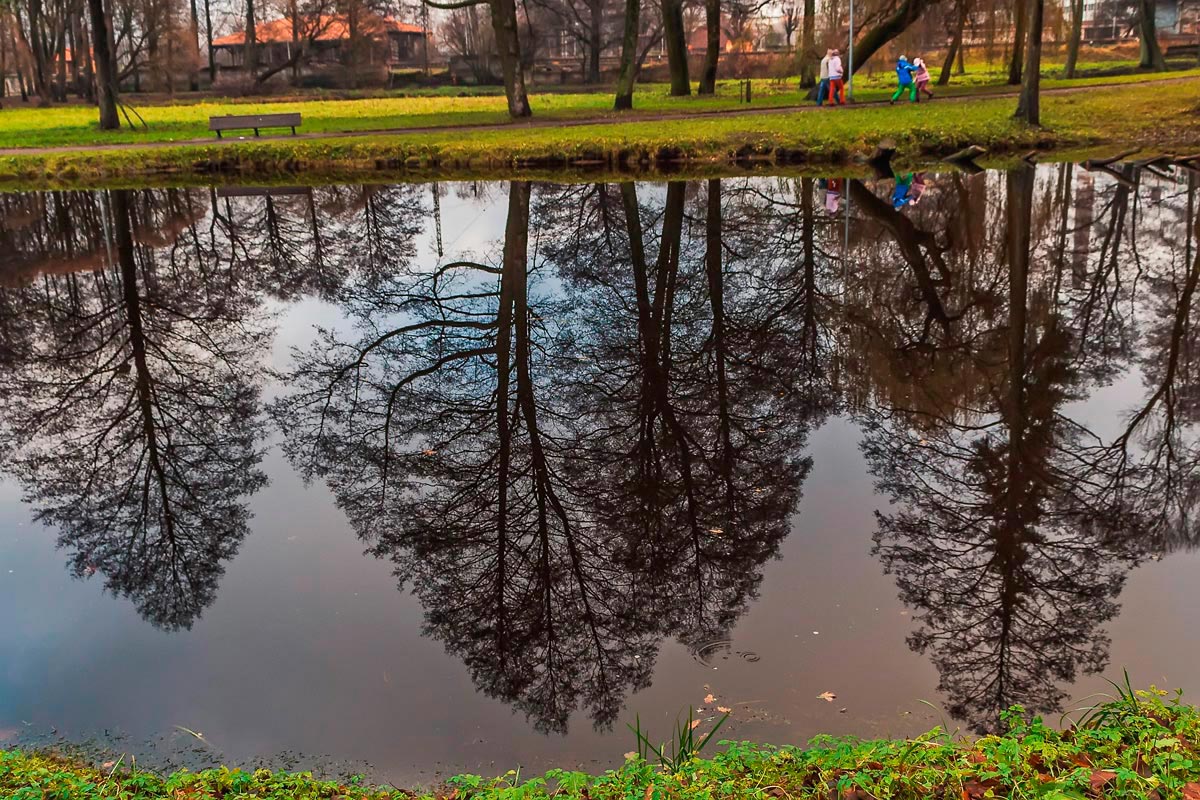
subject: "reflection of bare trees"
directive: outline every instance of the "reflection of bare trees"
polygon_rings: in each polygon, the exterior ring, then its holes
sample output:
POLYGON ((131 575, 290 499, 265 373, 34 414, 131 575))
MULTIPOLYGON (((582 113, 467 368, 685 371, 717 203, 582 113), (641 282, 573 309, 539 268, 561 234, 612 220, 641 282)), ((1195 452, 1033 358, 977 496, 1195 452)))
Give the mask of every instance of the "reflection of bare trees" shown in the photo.
POLYGON ((235 290, 203 270, 174 271, 155 262, 151 247, 138 244, 134 231, 154 229, 154 210, 131 191, 117 191, 95 198, 93 209, 111 216, 112 265, 86 273, 44 278, 25 288, 4 291, 6 302, 19 306, 32 334, 0 378, 0 416, 12 450, 5 469, 21 481, 40 519, 58 528, 60 545, 71 549, 73 570, 77 575, 104 574, 107 588, 132 599, 146 619, 165 628, 187 627, 213 599, 224 561, 233 556, 246 533, 248 516, 243 499, 263 484, 256 441, 261 433, 257 385, 248 366, 264 338, 235 290))
POLYGON ((563 730, 577 709, 609 726, 629 693, 649 683, 659 642, 670 636, 694 647, 727 635, 756 592, 764 562, 778 551, 811 465, 804 452, 810 429, 844 408, 863 429, 862 446, 879 489, 895 506, 879 516, 874 548, 920 622, 911 643, 935 662, 953 714, 984 730, 1010 702, 1047 712, 1062 703, 1064 683, 1107 663, 1104 623, 1114 617, 1124 575, 1143 556, 1195 544, 1198 403, 1193 352, 1198 282, 1196 187, 1128 168, 1108 175, 1066 166, 1048 170, 932 177, 919 204, 886 202, 893 186, 848 180, 849 217, 823 212, 810 178, 552 186, 459 184, 460 200, 506 204, 505 234, 480 260, 421 262, 414 244, 431 199, 417 187, 326 187, 242 198, 207 190, 3 196, 0 235, 0 447, 42 517, 57 526, 79 574, 99 571, 159 626, 187 626, 213 597, 221 566, 246 533, 245 497, 261 485, 256 355, 267 337, 263 301, 318 296, 339 306, 347 320, 297 353, 277 413, 291 462, 328 485, 359 536, 424 603, 427 631, 466 663, 481 689, 518 707, 542 730, 563 730), (1118 421, 1091 419, 1083 401, 1117 381, 1137 385, 1141 394, 1118 421))
POLYGON ((762 562, 775 552, 808 464, 797 457, 804 425, 778 415, 787 404, 756 360, 752 334, 741 329, 723 258, 719 183, 710 186, 702 237, 687 237, 685 185, 672 184, 661 207, 645 209, 634 186, 566 187, 540 204, 537 234, 545 256, 568 286, 543 278, 545 265, 528 263, 531 187, 519 182, 509 186, 507 223, 499 263, 449 263, 431 272, 401 272, 370 290, 345 292, 358 332, 350 342, 332 333, 299 358, 294 375, 297 390, 278 404, 293 462, 326 481, 374 554, 391 559, 402 582, 410 583, 426 607, 426 629, 466 662, 480 688, 521 708, 541 730, 561 730, 580 706, 601 726, 611 725, 627 693, 648 683, 659 638, 673 634, 693 643, 728 630, 758 582, 762 562))
POLYGON ((187 627, 214 598, 218 577, 249 529, 245 499, 266 481, 257 466, 261 453, 260 360, 270 332, 261 308, 267 296, 334 295, 352 273, 363 283, 388 265, 410 258, 418 206, 407 188, 331 187, 285 195, 219 196, 215 190, 159 190, 5 195, 0 235, 5 255, 0 263, 0 362, 0 449, 7 448, 6 469, 21 481, 40 518, 58 528, 61 545, 70 550, 76 575, 103 574, 109 590, 130 597, 149 621, 166 628, 187 627))
MULTIPOLYGON (((1108 641, 1100 627, 1117 613, 1116 599, 1130 565, 1159 546, 1155 532, 1162 527, 1142 493, 1163 490, 1147 479, 1153 474, 1170 483, 1153 450, 1138 452, 1126 431, 1110 445, 1064 412, 1065 405, 1105 372, 1090 369, 1089 345, 1111 351, 1095 325, 1123 323, 1093 312, 1102 295, 1079 296, 1063 279, 1066 259, 1039 259, 1034 172, 1028 168, 1005 176, 1005 244, 998 274, 1006 275, 1006 302, 989 310, 992 326, 947 333, 961 345, 960 380, 981 386, 983 402, 969 408, 933 401, 918 407, 875 407, 864 413, 866 436, 863 446, 880 488, 899 504, 896 510, 880 515, 875 547, 886 568, 895 574, 905 602, 917 608, 920 627, 910 644, 934 658, 953 714, 983 731, 996 723, 998 712, 1018 701, 1035 711, 1057 710, 1066 695, 1060 686, 1081 671, 1097 671, 1107 664, 1108 641)), ((1187 316, 1193 282, 1187 278, 1171 292, 1171 311, 1163 314, 1174 332, 1187 316)), ((995 285, 984 268, 964 278, 984 281, 990 294, 995 285)), ((1113 268, 1104 248, 1094 270, 1113 268)), ((1164 359, 1153 358, 1170 372, 1170 346, 1164 359)), ((1191 466, 1167 458, 1190 477, 1191 466)), ((1096 286, 1090 274, 1074 286, 1096 286)))

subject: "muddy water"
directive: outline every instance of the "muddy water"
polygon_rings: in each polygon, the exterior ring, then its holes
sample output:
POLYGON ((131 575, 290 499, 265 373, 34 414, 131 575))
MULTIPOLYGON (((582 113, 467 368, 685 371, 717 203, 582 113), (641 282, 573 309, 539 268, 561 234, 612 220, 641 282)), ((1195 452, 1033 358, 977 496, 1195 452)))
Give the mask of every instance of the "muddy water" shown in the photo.
POLYGON ((1197 355, 1197 183, 1186 175, 1106 174, 1058 165, 1010 173, 900 175, 871 181, 764 178, 661 184, 460 183, 257 191, 185 189, 0 194, 0 743, 71 739, 165 763, 271 763, 370 772, 381 781, 431 781, 449 772, 613 765, 631 746, 634 714, 658 737, 691 705, 706 719, 731 708, 725 736, 788 743, 820 733, 907 734, 941 723, 987 731, 1013 702, 1055 719, 1128 669, 1134 681, 1200 691, 1196 510, 1200 409, 1197 355))

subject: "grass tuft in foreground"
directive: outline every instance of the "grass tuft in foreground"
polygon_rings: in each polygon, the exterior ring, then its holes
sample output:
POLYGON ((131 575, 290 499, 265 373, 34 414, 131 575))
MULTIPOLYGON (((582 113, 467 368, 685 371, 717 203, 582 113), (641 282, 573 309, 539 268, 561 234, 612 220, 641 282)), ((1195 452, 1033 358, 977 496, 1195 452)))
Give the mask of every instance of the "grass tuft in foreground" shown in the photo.
POLYGON ((865 740, 817 736, 806 749, 724 741, 725 750, 709 759, 694 757, 670 767, 656 766, 632 752, 623 766, 598 776, 560 770, 527 780, 514 771, 491 781, 472 775, 458 776, 438 792, 427 794, 313 779, 312 775, 218 769, 195 773, 183 771, 164 777, 119 765, 103 771, 46 754, 0 751, 0 796, 17 800, 78 799, 158 800, 164 798, 207 800, 342 798, 346 800, 379 800, 406 797, 494 800, 539 800, 550 797, 576 800, 742 798, 880 798, 954 798, 960 800, 1007 797, 1059 800, 1094 797, 1167 800, 1200 798, 1200 710, 1154 688, 1144 692, 1122 692, 1120 698, 1089 710, 1078 723, 1061 732, 1025 715, 1019 706, 1002 715, 1007 733, 959 741, 940 728, 910 740, 865 740))

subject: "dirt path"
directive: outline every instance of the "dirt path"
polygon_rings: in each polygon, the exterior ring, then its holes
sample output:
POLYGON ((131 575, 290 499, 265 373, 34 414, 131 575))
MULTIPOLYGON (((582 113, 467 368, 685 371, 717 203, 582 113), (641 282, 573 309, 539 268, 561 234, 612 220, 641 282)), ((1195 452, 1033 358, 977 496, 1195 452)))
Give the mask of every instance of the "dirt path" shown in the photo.
MULTIPOLYGON (((572 118, 534 118, 526 120, 479 124, 370 129, 339 132, 318 132, 218 139, 214 137, 144 142, 129 142, 48 147, 0 148, 0 157, 61 154, 115 150, 170 148, 192 146, 234 146, 250 141, 258 142, 337 139, 387 135, 425 134, 446 132, 469 133, 502 130, 515 131, 544 128, 557 128, 729 117, 772 115, 812 112, 843 113, 834 109, 817 107, 811 101, 804 104, 755 108, 719 109, 685 112, 663 112, 627 115, 614 112, 599 116, 572 118)), ((1134 82, 1114 82, 1075 87, 1061 87, 1042 89, 1042 95, 1070 94, 1101 89, 1129 86, 1141 86, 1192 81, 1200 82, 1200 76, 1160 78, 1134 82)), ((950 95, 928 102, 949 103, 1018 96, 1019 88, 950 95)), ((886 100, 853 104, 857 108, 887 106, 886 100)))

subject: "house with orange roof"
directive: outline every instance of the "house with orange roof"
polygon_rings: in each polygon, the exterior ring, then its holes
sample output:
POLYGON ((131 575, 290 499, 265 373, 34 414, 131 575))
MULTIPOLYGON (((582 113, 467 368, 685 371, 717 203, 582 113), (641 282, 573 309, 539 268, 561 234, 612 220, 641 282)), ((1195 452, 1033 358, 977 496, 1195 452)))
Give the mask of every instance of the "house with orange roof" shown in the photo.
MULTIPOLYGON (((256 60, 260 70, 290 63, 300 47, 304 49, 301 66, 307 71, 348 63, 353 50, 358 50, 357 63, 361 65, 390 68, 422 66, 431 35, 420 26, 402 22, 390 17, 368 13, 360 15, 357 26, 357 37, 351 37, 351 25, 344 14, 285 16, 255 25, 256 60)), ((213 40, 213 52, 216 63, 222 70, 241 70, 245 64, 245 31, 239 31, 213 40)))

